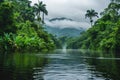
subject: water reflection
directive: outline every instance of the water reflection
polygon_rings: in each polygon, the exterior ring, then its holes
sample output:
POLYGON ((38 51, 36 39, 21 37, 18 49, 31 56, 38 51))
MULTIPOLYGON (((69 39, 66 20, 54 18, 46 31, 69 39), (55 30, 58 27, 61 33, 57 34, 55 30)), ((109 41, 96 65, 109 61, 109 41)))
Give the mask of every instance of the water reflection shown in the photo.
POLYGON ((90 54, 89 52, 89 56, 93 56, 92 57, 94 56, 94 58, 90 58, 92 59, 88 58, 86 60, 89 65, 95 66, 94 67, 96 68, 92 69, 91 68, 89 69, 94 72, 92 73, 97 76, 95 72, 98 71, 99 71, 101 75, 102 75, 108 80, 120 80, 120 75, 119 77, 120 73, 120 68, 119 70, 120 66, 120 56, 117 52, 116 54, 114 53, 108 53, 106 52, 102 53, 98 52, 100 53, 94 53, 90 54))
POLYGON ((15 53, 17 54, 10 54, 4 55, 0 55, 0 79, 5 80, 9 80, 7 79, 12 80, 32 80, 34 79, 33 74, 34 76, 33 71, 34 73, 34 67, 39 67, 43 68, 43 66, 47 63, 47 59, 43 58, 44 57, 37 56, 33 54, 19 54, 15 53))
POLYGON ((66 53, 67 51, 67 46, 66 42, 63 46, 63 50, 62 48, 63 53, 66 53))
MULTIPOLYGON (((48 63, 44 68, 43 71, 45 73, 44 75, 44 79, 47 80, 102 80, 106 79, 101 75, 100 77, 95 77, 92 73, 91 75, 91 70, 88 69, 89 65, 86 63, 86 59, 83 56, 85 55, 83 54, 78 50, 67 50, 67 53, 66 54, 61 52, 60 51, 55 54, 49 54, 48 58, 50 59, 49 65, 48 63)), ((97 74, 99 74, 98 72, 97 74)))
POLYGON ((119 54, 107 53, 108 52, 102 53, 104 52, 98 52, 83 50, 66 50, 66 53, 65 53, 60 49, 53 52, 45 54, 30 54, 26 53, 22 54, 18 53, 12 54, 0 55, 0 79, 3 80, 120 80, 120 58, 119 54))

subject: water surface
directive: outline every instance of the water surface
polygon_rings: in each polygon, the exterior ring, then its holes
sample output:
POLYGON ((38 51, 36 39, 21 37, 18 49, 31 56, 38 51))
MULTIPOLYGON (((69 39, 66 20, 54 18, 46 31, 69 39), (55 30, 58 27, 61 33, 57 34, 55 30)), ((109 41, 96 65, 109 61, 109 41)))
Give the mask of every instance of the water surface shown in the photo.
POLYGON ((6 54, 2 55, 1 53, 0 58, 0 80, 120 80, 120 58, 119 54, 105 52, 105 53, 98 52, 94 52, 83 50, 55 50, 54 52, 46 53, 24 53, 6 54))

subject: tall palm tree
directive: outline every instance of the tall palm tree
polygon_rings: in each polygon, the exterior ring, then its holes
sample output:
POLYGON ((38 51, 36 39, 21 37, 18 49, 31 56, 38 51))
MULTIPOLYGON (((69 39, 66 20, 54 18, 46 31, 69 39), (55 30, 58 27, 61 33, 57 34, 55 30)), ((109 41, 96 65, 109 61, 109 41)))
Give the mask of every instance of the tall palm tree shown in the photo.
POLYGON ((37 3, 35 4, 34 5, 34 11, 36 15, 39 22, 43 21, 42 22, 43 24, 44 20, 44 16, 43 14, 43 19, 41 19, 41 12, 44 14, 48 15, 48 11, 46 10, 46 6, 47 5, 43 4, 43 2, 38 0, 38 5, 37 3))
POLYGON ((87 10, 86 15, 85 13, 85 18, 89 18, 90 19, 91 27, 93 23, 93 19, 92 18, 94 17, 98 17, 98 13, 96 12, 94 11, 96 10, 90 9, 92 10, 87 10))
POLYGON ((42 9, 43 14, 42 17, 42 21, 44 24, 44 14, 47 15, 48 15, 48 10, 47 12, 45 5, 42 9))

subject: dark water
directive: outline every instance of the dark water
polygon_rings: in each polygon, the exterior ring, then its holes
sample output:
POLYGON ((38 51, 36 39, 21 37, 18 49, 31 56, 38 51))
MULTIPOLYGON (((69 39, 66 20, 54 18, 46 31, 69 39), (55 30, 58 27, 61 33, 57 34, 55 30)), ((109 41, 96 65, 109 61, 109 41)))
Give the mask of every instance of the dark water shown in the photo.
POLYGON ((38 53, 34 54, 26 53, 22 54, 24 53, 9 54, 0 55, 0 80, 120 80, 120 58, 119 53, 117 54, 110 53, 106 52, 107 53, 95 52, 79 50, 70 50, 64 51, 60 50, 56 50, 56 51, 49 53, 45 54, 38 53))

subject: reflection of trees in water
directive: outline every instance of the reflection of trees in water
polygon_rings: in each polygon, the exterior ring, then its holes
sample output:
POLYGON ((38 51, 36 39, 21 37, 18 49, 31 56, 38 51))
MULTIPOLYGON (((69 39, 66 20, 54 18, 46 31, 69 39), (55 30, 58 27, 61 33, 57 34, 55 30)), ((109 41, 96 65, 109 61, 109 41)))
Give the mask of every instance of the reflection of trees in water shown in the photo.
MULTIPOLYGON (((120 80, 120 75, 119 77, 120 73, 120 68, 119 70, 120 66, 119 63, 120 65, 120 61, 118 57, 117 59, 114 52, 114 54, 110 53, 95 53, 95 54, 94 58, 89 58, 87 59, 87 63, 91 66, 95 68, 91 69, 91 73, 99 77, 100 76, 96 74, 98 73, 105 77, 106 79, 111 80, 111 79, 116 80, 120 80)), ((90 53, 93 57, 94 53, 93 54, 90 53)))
MULTIPOLYGON (((44 58, 33 54, 15 54, 11 55, 11 54, 9 55, 4 55, 6 56, 2 55, 0 57, 0 75, 1 79, 5 80, 9 80, 7 79, 12 80, 32 80, 34 79, 33 75, 34 77, 34 72, 35 72, 34 68, 37 67, 41 67, 41 71, 42 69, 42 67, 48 62, 47 59, 44 58)), ((41 76, 39 80, 43 80, 42 75, 38 75, 41 76)))

